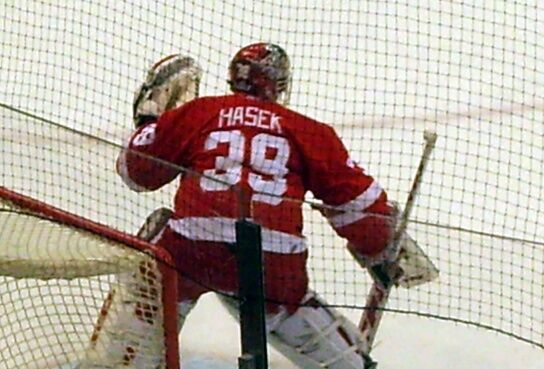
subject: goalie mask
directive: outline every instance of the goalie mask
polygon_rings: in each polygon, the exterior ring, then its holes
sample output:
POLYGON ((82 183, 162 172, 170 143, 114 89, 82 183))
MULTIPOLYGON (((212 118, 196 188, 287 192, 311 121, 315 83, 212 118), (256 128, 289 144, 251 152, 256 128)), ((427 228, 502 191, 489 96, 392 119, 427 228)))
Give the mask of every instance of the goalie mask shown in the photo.
POLYGON ((274 44, 268 43, 256 43, 245 47, 239 50, 233 58, 229 66, 229 84, 233 92, 243 92, 268 101, 275 101, 284 105, 288 105, 290 94, 290 81, 291 75, 289 58, 284 50, 280 47, 274 44))
POLYGON ((178 107, 191 100, 198 97, 199 88, 199 84, 202 74, 202 69, 194 59, 190 57, 176 54, 164 58, 154 64, 147 74, 146 81, 136 90, 133 106, 133 116, 136 127, 150 120, 155 119, 166 110, 172 109, 178 107))

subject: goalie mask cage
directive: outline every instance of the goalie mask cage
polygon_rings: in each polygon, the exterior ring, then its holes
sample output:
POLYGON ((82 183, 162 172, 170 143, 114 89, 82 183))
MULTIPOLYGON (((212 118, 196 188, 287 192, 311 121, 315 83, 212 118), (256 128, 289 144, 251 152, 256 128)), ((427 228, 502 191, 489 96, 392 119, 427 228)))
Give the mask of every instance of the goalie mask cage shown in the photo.
MULTIPOLYGON (((544 343, 544 53, 544 9, 541 1, 358 1, 315 2, 290 0, 157 2, 103 1, 57 5, 47 1, 7 1, 0 2, 0 45, 0 186, 39 200, 122 233, 133 234, 150 211, 171 204, 176 183, 152 193, 133 193, 116 177, 114 160, 132 128, 131 110, 134 90, 140 85, 150 64, 166 55, 177 53, 192 55, 203 67, 200 95, 219 95, 229 90, 225 80, 230 59, 243 45, 266 40, 284 47, 293 65, 290 108, 334 126, 353 158, 387 190, 390 200, 405 200, 421 154, 423 130, 433 129, 439 136, 408 223, 408 231, 441 271, 438 280, 410 289, 393 289, 383 321, 395 322, 378 333, 377 361, 395 359, 390 350, 396 329, 412 329, 409 342, 400 342, 394 347, 421 347, 425 341, 447 345, 467 327, 426 318, 477 326, 478 341, 511 353, 510 345, 487 331, 499 332, 530 344, 517 346, 526 348, 542 362, 544 343)), ((64 338, 84 348, 96 322, 96 312, 112 285, 123 285, 124 271, 143 260, 156 260, 122 241, 22 212, 2 210, 2 236, 13 242, 21 235, 33 243, 32 229, 70 229, 55 236, 69 238, 69 243, 29 244, 27 250, 11 249, 0 243, 0 256, 18 256, 21 250, 52 264, 63 260, 59 247, 80 252, 79 242, 91 242, 90 252, 110 252, 119 262, 120 273, 110 273, 110 265, 91 267, 98 275, 76 277, 78 268, 21 268, 19 276, 3 276, 0 281, 0 368, 8 367, 5 355, 16 353, 40 361, 29 349, 39 341, 54 341, 58 330, 71 326, 64 338), (41 272, 66 274, 54 287, 52 279, 27 278, 24 274, 41 272), (90 306, 84 319, 70 313, 78 306, 90 306), (18 299, 22 303, 7 309, 6 299, 18 299), (44 323, 43 334, 31 333, 44 323)), ((356 321, 362 312, 370 282, 319 213, 304 206, 304 231, 310 251, 309 272, 312 288, 356 321)), ((395 368, 415 367, 397 360, 395 368)), ((442 367, 442 359, 424 367, 442 367)))

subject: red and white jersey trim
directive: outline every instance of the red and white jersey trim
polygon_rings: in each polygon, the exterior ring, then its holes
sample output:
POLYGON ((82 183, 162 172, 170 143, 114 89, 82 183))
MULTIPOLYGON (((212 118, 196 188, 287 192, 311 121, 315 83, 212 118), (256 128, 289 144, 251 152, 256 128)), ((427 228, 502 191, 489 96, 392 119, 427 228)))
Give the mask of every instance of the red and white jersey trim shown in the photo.
POLYGON ((132 190, 138 192, 150 191, 144 187, 139 185, 132 180, 130 176, 128 171, 127 160, 127 155, 128 147, 128 143, 121 151, 116 164, 118 173, 121 178, 126 185, 132 190))
POLYGON ((362 193, 354 199, 344 204, 335 207, 334 210, 342 211, 342 213, 328 217, 328 219, 332 226, 336 228, 345 226, 351 224, 372 214, 364 213, 365 210, 376 202, 383 191, 383 190, 377 181, 373 181, 369 187, 362 193))
MULTIPOLYGON (((236 242, 235 224, 237 220, 232 218, 220 217, 184 217, 186 218, 174 219, 169 220, 168 225, 173 231, 189 239, 197 241, 211 241, 232 243, 236 242)), ((261 229, 262 245, 263 251, 285 254, 300 253, 307 249, 306 239, 286 233, 263 228, 261 229)))

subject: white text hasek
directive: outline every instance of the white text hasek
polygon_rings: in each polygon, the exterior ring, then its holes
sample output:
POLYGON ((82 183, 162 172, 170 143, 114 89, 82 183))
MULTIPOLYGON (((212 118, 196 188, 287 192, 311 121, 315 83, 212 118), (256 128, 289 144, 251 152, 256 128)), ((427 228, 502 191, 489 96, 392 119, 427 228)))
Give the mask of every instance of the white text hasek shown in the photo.
POLYGON ((280 116, 267 110, 252 106, 234 106, 236 107, 225 108, 220 110, 218 120, 218 128, 229 127, 236 127, 243 126, 256 127, 267 130, 282 134, 282 130, 280 122, 280 116))

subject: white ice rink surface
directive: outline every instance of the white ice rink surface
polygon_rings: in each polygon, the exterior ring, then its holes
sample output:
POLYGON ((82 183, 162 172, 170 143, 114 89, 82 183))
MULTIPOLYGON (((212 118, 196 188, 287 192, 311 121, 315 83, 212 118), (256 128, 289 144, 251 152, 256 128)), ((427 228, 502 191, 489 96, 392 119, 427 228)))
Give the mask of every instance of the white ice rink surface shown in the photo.
MULTIPOLYGON (((181 2, 173 12, 171 3, 148 5, 100 0, 75 8, 54 6, 46 2, 6 0, 0 6, 5 21, 0 24, 2 51, 0 58, 0 102, 120 144, 130 130, 132 91, 141 81, 148 66, 159 57, 174 52, 190 53, 204 65, 203 94, 224 93, 227 62, 239 46, 264 39, 283 44, 292 58, 294 73, 292 107, 321 120, 333 123, 356 160, 377 177, 394 199, 404 200, 421 151, 423 129, 436 129, 439 139, 413 215, 415 222, 409 229, 442 269, 441 280, 411 294, 404 291, 398 301, 418 300, 410 308, 455 315, 515 331, 544 344, 544 260, 543 235, 544 91, 543 8, 538 1, 479 1, 472 4, 454 1, 389 2, 367 1, 322 2, 327 9, 314 10, 316 1, 238 1, 181 2), (520 246, 531 253, 530 264, 523 248, 511 249, 510 242, 423 226, 421 222, 433 222, 531 241, 520 246)), ((54 129, 0 108, 3 121, 0 130, 0 183, 126 231, 133 231, 150 210, 170 203, 170 188, 156 195, 135 195, 123 186, 113 171, 116 148, 54 129)), ((383 369, 544 369, 544 350, 503 335, 450 322, 386 312, 373 355, 383 369)), ((239 348, 238 326, 211 294, 201 299, 180 336, 184 369, 235 369, 239 348)), ((322 222, 305 226, 311 245, 333 237, 322 222)), ((270 349, 271 369, 295 369, 276 352, 270 349)), ((357 277, 340 274, 339 284, 357 285, 357 277)), ((344 302, 361 305, 366 293, 358 291, 356 298, 348 296, 344 302)), ((356 322, 361 311, 343 311, 356 322)), ((368 280, 362 277, 365 292, 368 280)))
MULTIPOLYGON (((486 332, 449 322, 443 322, 420 318, 409 317, 386 313, 376 341, 373 358, 378 361, 380 369, 412 369, 416 368, 435 369, 515 369, 519 368, 530 369, 543 369, 544 353, 539 349, 491 332, 486 332)), ((238 327, 235 321, 226 313, 213 296, 207 296, 197 307, 187 324, 187 330, 181 334, 182 356, 185 369, 235 369, 236 358, 240 351, 238 327), (209 317, 213 317, 213 324, 209 324, 209 317)), ((271 369, 297 369, 274 350, 269 348, 269 361, 271 369)), ((358 314, 349 315, 358 320, 358 314)))

